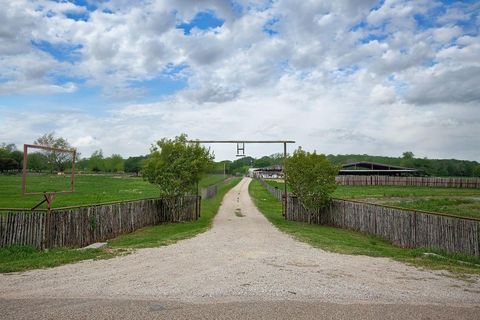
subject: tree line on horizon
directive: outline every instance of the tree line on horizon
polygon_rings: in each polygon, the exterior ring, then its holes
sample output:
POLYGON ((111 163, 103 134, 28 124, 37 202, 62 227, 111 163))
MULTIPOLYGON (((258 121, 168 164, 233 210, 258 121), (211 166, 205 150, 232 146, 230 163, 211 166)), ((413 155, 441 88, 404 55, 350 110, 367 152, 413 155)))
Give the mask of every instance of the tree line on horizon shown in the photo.
MULTIPOLYGON (((368 161, 419 169, 424 171, 428 176, 439 176, 480 177, 480 163, 476 161, 449 159, 438 159, 416 158, 412 152, 406 151, 399 157, 375 156, 365 154, 327 155, 328 160, 334 164, 338 165, 361 161, 368 161)), ((150 156, 146 155, 132 156, 124 159, 120 154, 113 154, 105 157, 101 149, 95 151, 88 157, 78 157, 76 164, 76 170, 81 172, 100 173, 128 173, 139 175, 144 162, 150 156)), ((259 168, 279 165, 283 165, 283 154, 278 153, 257 158, 248 156, 232 161, 228 160, 215 162, 209 172, 211 174, 242 175, 248 172, 249 168, 259 168)), ((27 161, 27 169, 34 172, 60 172, 71 167, 71 163, 68 158, 61 158, 66 155, 59 153, 55 154, 50 152, 30 152, 27 161)), ((23 153, 14 144, 0 143, 0 173, 16 173, 22 171, 23 153)), ((61 137, 56 137, 51 133, 39 137, 34 143, 66 149, 71 149, 72 147, 67 140, 61 137)))
POLYGON ((449 177, 480 177, 480 163, 476 161, 449 159, 438 159, 416 158, 411 151, 403 152, 402 157, 375 156, 363 154, 363 155, 354 154, 342 155, 328 155, 327 157, 333 164, 346 164, 361 161, 375 162, 380 163, 405 167, 419 169, 424 171, 427 176, 449 177))

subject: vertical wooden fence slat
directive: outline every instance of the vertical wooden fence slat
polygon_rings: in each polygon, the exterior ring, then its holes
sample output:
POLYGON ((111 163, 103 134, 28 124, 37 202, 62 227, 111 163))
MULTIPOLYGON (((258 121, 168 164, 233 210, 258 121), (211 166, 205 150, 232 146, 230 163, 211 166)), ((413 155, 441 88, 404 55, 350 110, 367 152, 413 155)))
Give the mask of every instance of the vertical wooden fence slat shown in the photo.
MULTIPOLYGON (((338 199, 334 199, 329 207, 324 209, 307 210, 296 197, 289 195, 288 199, 288 211, 285 218, 289 220, 322 224, 359 231, 368 234, 374 234, 402 247, 415 248, 423 247, 439 249, 451 253, 457 253, 480 256, 480 220, 457 217, 390 207, 373 204, 338 199)), ((276 198, 281 201, 281 196, 277 197, 278 190, 261 179, 257 180, 276 198)), ((354 183, 345 176, 339 176, 336 180, 348 185, 354 183)), ((457 180, 452 185, 465 187, 464 180, 457 180)), ((372 180, 373 183, 383 183, 385 176, 380 179, 372 180)), ((442 180, 441 185, 445 186, 450 180, 442 180)), ((423 183, 424 180, 411 181, 411 183, 423 183)), ((393 180, 397 183, 408 183, 401 180, 393 180)), ((428 180, 427 185, 431 184, 433 180, 428 180)), ((437 184, 438 180, 436 178, 433 183, 437 184)))
POLYGON ((198 219, 200 212, 200 197, 194 196, 186 196, 174 200, 172 208, 166 204, 165 199, 150 199, 74 208, 56 209, 51 211, 49 224, 46 212, 34 211, 10 211, 0 214, 0 247, 5 247, 13 245, 27 245, 42 249, 58 247, 73 247, 84 246, 99 241, 104 241, 124 233, 128 233, 145 226, 168 222, 189 221, 198 219), (172 211, 175 206, 177 213, 174 217, 172 211))
POLYGON ((350 175, 341 175, 336 177, 336 181, 340 185, 356 186, 363 185, 375 185, 408 186, 438 187, 453 188, 480 188, 480 178, 466 177, 457 178, 443 177, 407 177, 385 176, 372 176, 350 175))
POLYGON ((294 197, 289 197, 288 203, 289 207, 286 219, 295 221, 317 223, 348 229, 379 236, 397 245, 410 248, 421 247, 440 249, 450 253, 457 253, 480 256, 480 221, 476 220, 428 213, 381 206, 373 204, 334 199, 330 207, 320 210, 309 211, 294 197), (322 215, 310 220, 310 215, 322 215))

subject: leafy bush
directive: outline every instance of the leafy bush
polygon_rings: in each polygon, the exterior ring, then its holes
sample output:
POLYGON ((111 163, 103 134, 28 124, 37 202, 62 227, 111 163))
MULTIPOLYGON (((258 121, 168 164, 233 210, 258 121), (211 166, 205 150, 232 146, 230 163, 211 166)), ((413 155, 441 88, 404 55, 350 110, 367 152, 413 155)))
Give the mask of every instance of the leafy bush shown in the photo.
POLYGON ((287 160, 285 169, 287 176, 287 183, 291 188, 293 192, 307 208, 314 208, 325 207, 331 202, 331 194, 335 191, 336 187, 335 178, 339 171, 339 167, 331 164, 325 155, 306 152, 299 147, 287 160))
POLYGON ((144 162, 142 172, 143 177, 151 183, 159 186, 160 196, 176 197, 184 195, 194 190, 202 177, 212 165, 213 161, 213 156, 208 149, 199 145, 199 143, 191 143, 187 141, 187 136, 183 134, 172 140, 164 138, 151 148, 150 156, 144 162))

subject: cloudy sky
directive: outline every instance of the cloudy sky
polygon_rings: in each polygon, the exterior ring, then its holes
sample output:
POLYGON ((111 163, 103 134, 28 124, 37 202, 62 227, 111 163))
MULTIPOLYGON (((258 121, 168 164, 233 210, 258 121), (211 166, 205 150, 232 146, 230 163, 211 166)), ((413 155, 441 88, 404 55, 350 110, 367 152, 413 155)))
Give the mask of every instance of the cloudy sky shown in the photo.
MULTIPOLYGON (((419 157, 480 160, 480 1, 324 0, 287 1, 237 0, 151 0, 147 1, 105 0, 53 1, 0 0, 0 142, 30 143, 44 133, 53 132, 68 139, 84 156, 101 147, 105 155, 119 153, 125 156, 145 154, 155 140, 184 133, 195 139, 292 139, 305 149, 330 154, 361 153, 398 156, 409 149, 419 157)), ((247 146, 247 154, 257 156, 282 151, 281 146, 247 146)), ((235 158, 235 146, 214 146, 217 159, 235 158)))

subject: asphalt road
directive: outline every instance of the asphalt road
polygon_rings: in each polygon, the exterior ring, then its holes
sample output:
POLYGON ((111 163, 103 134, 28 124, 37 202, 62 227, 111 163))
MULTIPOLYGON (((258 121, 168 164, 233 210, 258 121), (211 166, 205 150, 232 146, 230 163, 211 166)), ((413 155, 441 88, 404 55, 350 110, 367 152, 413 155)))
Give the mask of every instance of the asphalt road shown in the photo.
POLYGON ((196 304, 165 301, 90 299, 35 299, 21 300, 0 299, 1 319, 88 319, 92 320, 99 319, 332 319, 350 319, 354 320, 373 319, 383 320, 396 319, 409 320, 476 319, 480 319, 480 307, 450 307, 429 305, 393 304, 340 304, 321 302, 287 301, 269 301, 235 302, 224 303, 212 301, 208 303, 196 304))

